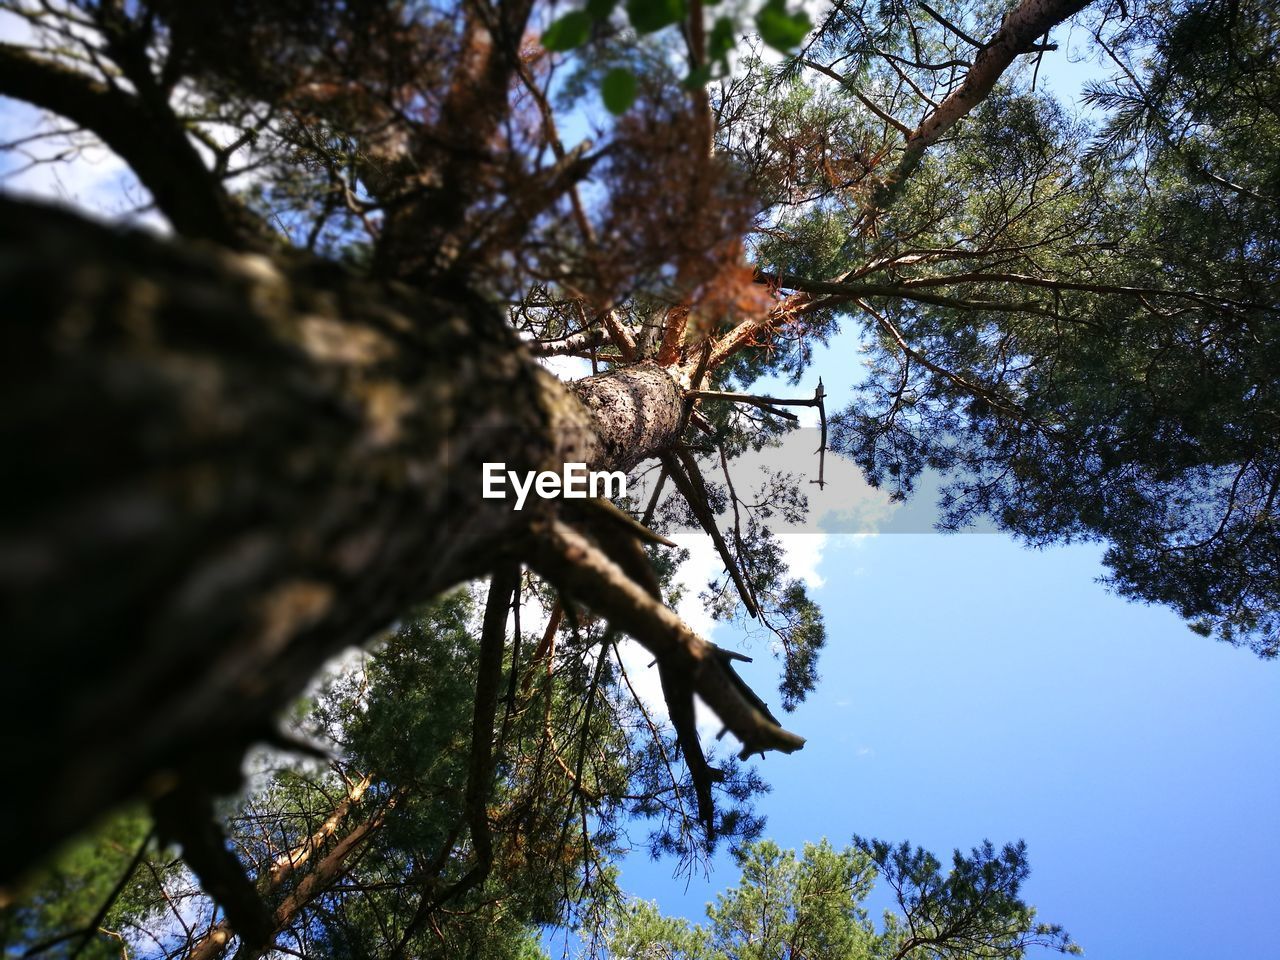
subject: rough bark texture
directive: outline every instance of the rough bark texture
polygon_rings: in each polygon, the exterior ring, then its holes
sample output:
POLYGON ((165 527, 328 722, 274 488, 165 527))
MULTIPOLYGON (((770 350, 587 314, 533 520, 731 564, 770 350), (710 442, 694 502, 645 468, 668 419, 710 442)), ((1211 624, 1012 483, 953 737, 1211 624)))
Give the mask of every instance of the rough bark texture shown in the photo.
POLYGON ((675 439, 679 429, 683 393, 669 370, 651 361, 644 361, 576 382, 572 389, 594 417, 603 452, 602 460, 614 465, 614 469, 629 470, 643 460, 663 450, 675 439))
POLYGON ((245 745, 273 735, 275 714, 326 658, 384 628, 407 608, 519 551, 537 507, 515 514, 508 502, 480 499, 480 463, 503 459, 514 469, 557 469, 566 460, 611 467, 586 411, 563 387, 529 360, 494 309, 460 291, 430 296, 355 280, 330 264, 287 263, 114 232, 47 208, 0 200, 0 286, 8 314, 0 370, 5 456, 0 467, 0 591, 7 677, 0 715, 10 770, 41 770, 42 790, 5 790, 3 817, 25 826, 7 841, 0 881, 9 880, 110 805, 138 792, 196 780, 217 792, 235 786, 245 745))

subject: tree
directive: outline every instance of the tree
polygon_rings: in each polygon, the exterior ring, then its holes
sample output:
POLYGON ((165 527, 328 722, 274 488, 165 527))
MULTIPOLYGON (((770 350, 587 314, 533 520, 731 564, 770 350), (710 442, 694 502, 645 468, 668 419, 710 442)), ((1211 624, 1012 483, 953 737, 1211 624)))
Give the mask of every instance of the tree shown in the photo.
MULTIPOLYGON (((660 752, 676 746, 668 735, 652 750, 651 726, 629 694, 626 674, 601 623, 573 632, 552 650, 514 638, 502 665, 501 696, 481 742, 492 744, 493 762, 486 770, 487 809, 477 816, 473 782, 473 700, 484 657, 472 594, 462 589, 421 611, 357 662, 334 671, 314 694, 300 703, 290 729, 337 745, 337 758, 323 764, 274 752, 258 757, 246 796, 215 811, 237 861, 269 916, 265 932, 254 938, 240 903, 220 896, 170 849, 157 845, 139 811, 119 818, 41 873, 15 905, 0 910, 5 956, 43 955, 86 944, 91 955, 182 956, 195 960, 256 957, 291 949, 312 957, 536 957, 539 930, 587 924, 618 897, 612 865, 622 831, 647 824, 653 850, 694 853, 679 809, 684 790, 660 752)), ((760 782, 729 763, 724 784, 721 821, 733 839, 752 839, 761 827, 750 807, 760 782)))
MULTIPOLYGON (((593 3, 584 54, 564 63, 536 43, 538 17, 527 2, 357 5, 311 0, 276 5, 79 2, 63 7, 9 0, 2 7, 37 28, 34 44, 0 44, 0 94, 21 98, 102 139, 129 164, 176 236, 124 234, 42 206, 2 200, 0 282, 16 319, 0 370, 6 421, 3 542, 4 636, 18 638, 8 669, 23 682, 4 702, 4 729, 19 730, 10 763, 45 772, 41 790, 6 792, 6 822, 21 823, 0 880, 9 882, 113 804, 145 798, 159 828, 252 940, 266 924, 210 816, 214 797, 237 789, 245 747, 280 740, 274 716, 326 659, 460 581, 491 575, 492 621, 480 634, 464 805, 479 866, 496 770, 489 742, 508 642, 500 618, 528 566, 558 593, 550 620, 583 623, 581 605, 646 645, 657 660, 676 738, 663 760, 681 754, 702 835, 733 829, 712 801, 733 775, 706 760, 691 724, 696 693, 750 753, 803 745, 732 672, 733 655, 697 638, 661 601, 662 540, 647 527, 682 513, 708 532, 725 562, 724 596, 778 634, 787 705, 811 688, 823 635, 816 609, 784 574, 761 516, 720 531, 718 508, 747 509, 727 478, 730 454, 787 428, 779 403, 741 393, 766 371, 801 377, 813 346, 856 309, 879 363, 863 400, 833 424, 833 444, 905 491, 924 465, 958 472, 949 503, 957 522, 984 510, 1029 539, 1110 538, 1120 589, 1223 624, 1222 634, 1270 652, 1275 586, 1274 189, 1236 141, 1222 170, 1204 168, 1205 148, 1251 111, 1267 123, 1275 21, 1253 6, 1204 44, 1192 26, 1213 8, 1104 5, 1086 16, 1097 43, 1133 75, 1096 97, 1116 118, 1084 162, 1089 133, 1031 90, 1046 34, 1086 8, 1083 0, 1022 0, 997 19, 983 6, 866 9, 840 2, 778 70, 747 52, 731 74, 720 17, 708 33, 696 2, 669 18, 685 26, 638 41, 593 3), (523 472, 583 461, 593 469, 654 470, 659 495, 637 521, 604 503, 555 501, 521 512, 480 496, 481 464, 495 460, 523 472), (562 141, 556 106, 598 86, 615 108, 636 94, 599 147, 562 141), (1179 241, 1182 224, 1237 241, 1239 255, 1215 269, 1179 241), (1179 78, 1199 57, 1231 64, 1221 101, 1179 78), (536 354, 589 357, 596 373, 566 387, 536 364, 536 354), (1177 388, 1201 373, 1214 414, 1198 419, 1177 388), (1169 29, 1160 57, 1135 72, 1128 60, 1169 29)), ((767 41, 795 46, 785 9, 770 1, 757 22, 767 41)), ((631 3, 634 27, 660 26, 631 3)), ((794 490, 767 508, 798 507, 794 490)))
MULTIPOLYGON (((871 291, 865 302, 875 325, 874 375, 836 425, 834 445, 854 457, 872 477, 905 494, 925 467, 950 474, 942 499, 946 525, 956 528, 984 515, 1029 543, 1104 540, 1111 584, 1124 596, 1172 606, 1200 632, 1248 646, 1268 659, 1280 651, 1275 588, 1280 581, 1280 529, 1275 518, 1280 475, 1276 428, 1277 314, 1280 289, 1275 66, 1280 30, 1271 6, 1197 2, 1146 7, 1118 19, 1111 10, 1090 28, 1115 77, 1089 86, 1086 99, 1107 112, 1096 137, 1089 141, 1053 108, 1011 96, 989 100, 939 173, 949 177, 954 198, 905 243, 896 237, 887 244, 899 301, 871 291), (1002 226, 1011 213, 1026 220, 1011 230, 1002 226), (1085 143, 1081 161, 1064 163, 1085 143), (908 247, 932 250, 920 260, 908 247)), ((939 187, 926 174, 906 187, 924 198, 939 187)))
POLYGON ((1021 958, 1030 947, 1043 947, 1070 954, 1082 951, 1061 928, 1036 922, 1035 913, 1018 895, 1028 870, 1024 844, 1009 844, 998 853, 988 841, 967 856, 955 850, 952 869, 944 876, 937 859, 920 848, 855 838, 852 846, 838 852, 826 840, 805 846, 800 856, 769 841, 756 841, 736 854, 741 880, 706 907, 708 923, 694 925, 683 919, 663 917, 651 902, 633 902, 612 916, 607 935, 608 955, 631 960, 661 957, 673 960, 778 960, 795 957, 813 960, 858 960, 876 958, 1021 958), (878 878, 892 887, 897 911, 887 910, 879 931, 864 905, 878 878))

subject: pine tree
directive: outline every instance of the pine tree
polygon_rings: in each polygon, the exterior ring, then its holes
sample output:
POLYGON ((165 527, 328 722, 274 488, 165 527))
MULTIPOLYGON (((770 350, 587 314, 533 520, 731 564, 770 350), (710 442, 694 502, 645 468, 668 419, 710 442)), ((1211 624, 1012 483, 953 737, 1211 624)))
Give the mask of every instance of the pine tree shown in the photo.
POLYGON ((1083 952, 1060 927, 1037 922, 1034 910, 1020 898, 1020 888, 1029 871, 1024 844, 1008 844, 998 852, 987 842, 967 855, 955 850, 951 869, 944 876, 939 861, 921 848, 856 838, 851 846, 838 851, 826 840, 805 845, 800 855, 766 840, 747 845, 736 856, 741 878, 707 907, 706 924, 663 916, 654 903, 634 901, 611 915, 606 938, 608 956, 633 960, 780 960, 803 957, 812 960, 958 960, 962 958, 1022 958, 1031 947, 1073 954, 1083 952), (891 888, 895 909, 887 910, 878 929, 865 904, 878 881, 891 888))
MULTIPOLYGON (((549 24, 528 2, 439 4, 81 2, 63 8, 6 0, 0 8, 34 25, 33 44, 0 44, 0 93, 43 108, 111 147, 131 168, 173 236, 123 232, 44 205, 0 199, 0 284, 13 321, 0 367, 6 445, 1 582, 11 693, 0 699, 14 769, 45 771, 38 789, 5 792, 4 822, 18 824, 0 878, 9 884, 109 809, 139 799, 246 943, 265 942, 276 926, 254 869, 225 845, 215 803, 239 790, 246 747, 282 741, 276 717, 327 659, 465 580, 491 579, 471 677, 461 808, 470 850, 459 896, 481 889, 501 852, 487 833, 501 755, 485 737, 501 713, 503 668, 522 659, 503 617, 530 569, 548 595, 542 655, 566 645, 559 624, 604 651, 612 630, 631 634, 655 656, 674 730, 650 722, 635 766, 652 774, 640 814, 677 811, 668 844, 751 832, 730 802, 752 792, 741 769, 704 755, 691 719, 697 694, 750 754, 803 746, 732 669, 735 655, 700 639, 663 602, 671 549, 653 529, 680 517, 705 530, 725 563, 716 612, 756 618, 779 639, 784 707, 812 688, 824 635, 818 610, 782 568, 765 512, 800 510, 802 496, 782 482, 753 511, 731 482, 732 455, 789 429, 786 404, 747 392, 764 373, 804 377, 816 346, 844 323, 861 322, 874 366, 855 404, 831 420, 832 445, 903 495, 926 467, 949 474, 948 523, 986 516, 1032 542, 1103 538, 1121 592, 1174 606, 1204 630, 1275 653, 1277 447, 1276 442, 1275 15, 1267 6, 1023 0, 998 16, 985 6, 834 5, 817 28, 776 0, 749 12, 781 64, 733 41, 745 24, 698 4, 590 4, 549 24), (498 460, 523 473, 572 463, 652 475, 660 494, 633 518, 603 502, 561 500, 520 512, 481 496, 481 464, 498 460), (1034 89, 1051 31, 1069 19, 1087 28, 1117 76, 1091 93, 1105 121, 1096 132, 1034 89), (601 144, 567 142, 564 118, 598 94, 617 115, 601 144), (551 355, 589 360, 594 375, 565 385, 536 362, 551 355)), ((593 707, 613 668, 598 654, 568 690, 587 699, 574 765, 613 741, 621 715, 593 707)))

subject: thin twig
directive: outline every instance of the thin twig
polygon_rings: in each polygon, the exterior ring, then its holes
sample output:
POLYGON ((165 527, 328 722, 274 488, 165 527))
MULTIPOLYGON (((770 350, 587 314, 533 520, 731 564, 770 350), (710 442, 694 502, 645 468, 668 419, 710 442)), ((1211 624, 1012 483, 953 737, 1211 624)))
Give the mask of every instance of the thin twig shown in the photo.
POLYGON ((987 44, 974 38, 939 13, 926 3, 920 0, 920 6, 928 15, 941 25, 972 46, 980 50, 985 48, 987 44))

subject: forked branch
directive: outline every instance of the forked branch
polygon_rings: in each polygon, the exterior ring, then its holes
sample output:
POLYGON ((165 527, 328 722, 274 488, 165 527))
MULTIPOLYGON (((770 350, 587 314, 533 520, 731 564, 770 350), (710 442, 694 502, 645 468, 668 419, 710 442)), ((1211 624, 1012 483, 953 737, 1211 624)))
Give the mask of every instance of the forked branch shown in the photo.
POLYGON ((633 636, 660 661, 687 675, 695 693, 716 713, 724 724, 743 744, 741 756, 773 750, 790 753, 803 748, 804 738, 784 729, 747 699, 729 676, 714 648, 690 629, 675 613, 657 600, 584 535, 558 519, 541 522, 534 548, 534 568, 607 618, 611 624, 633 636))
POLYGON ((816 482, 822 490, 825 485, 824 473, 827 444, 827 422, 825 412, 825 390, 820 378, 813 399, 788 399, 721 391, 701 390, 694 390, 687 392, 686 396, 692 399, 716 399, 756 406, 773 415, 797 424, 800 419, 789 412, 776 408, 786 406, 800 406, 817 408, 819 413, 821 436, 820 448, 816 451, 819 455, 819 476, 816 482))

